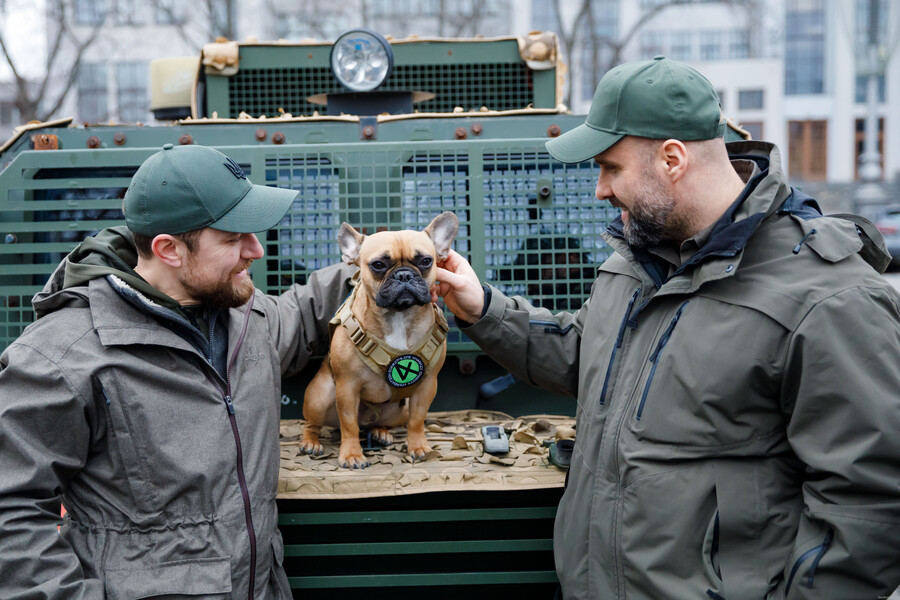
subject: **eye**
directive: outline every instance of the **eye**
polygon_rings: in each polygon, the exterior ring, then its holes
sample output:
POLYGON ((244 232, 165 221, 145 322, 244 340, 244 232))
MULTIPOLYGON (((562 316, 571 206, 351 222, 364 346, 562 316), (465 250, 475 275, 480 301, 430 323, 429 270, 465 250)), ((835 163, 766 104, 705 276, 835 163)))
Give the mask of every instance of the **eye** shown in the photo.
POLYGON ((370 268, 374 271, 383 271, 388 267, 385 263, 379 260, 375 260, 370 263, 370 268))
POLYGON ((433 259, 430 257, 425 257, 421 259, 419 263, 420 267, 425 268, 429 267, 433 264, 433 259))

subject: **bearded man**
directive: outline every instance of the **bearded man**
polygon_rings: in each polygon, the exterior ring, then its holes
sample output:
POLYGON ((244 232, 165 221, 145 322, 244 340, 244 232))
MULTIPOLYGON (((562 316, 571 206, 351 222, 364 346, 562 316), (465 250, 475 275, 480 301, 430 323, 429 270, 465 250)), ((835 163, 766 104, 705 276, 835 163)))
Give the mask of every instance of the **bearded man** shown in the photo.
POLYGON ((568 164, 594 159, 601 168, 595 195, 622 210, 604 236, 614 252, 600 267, 589 298, 577 312, 553 314, 481 284, 467 262, 454 252, 439 271, 437 288, 468 336, 501 364, 532 385, 577 397, 577 435, 566 488, 556 517, 554 555, 565 600, 696 598, 726 599, 886 598, 900 582, 900 385, 900 297, 880 274, 890 261, 879 233, 865 220, 851 216, 823 217, 815 201, 788 185, 777 147, 757 140, 726 144, 718 97, 706 77, 686 65, 659 57, 615 66, 600 80, 585 124, 547 143, 549 154, 568 164))
POLYGON ((282 564, 283 544, 277 525, 278 439, 281 377, 300 370, 311 355, 328 351, 328 321, 349 292, 350 268, 337 266, 316 271, 305 286, 295 285, 278 298, 255 292, 248 267, 265 253, 255 234, 275 226, 291 206, 298 192, 251 184, 235 161, 208 147, 167 145, 140 165, 123 200, 127 227, 107 229, 88 239, 64 259, 33 303, 38 318, 0 357, 0 593, 3 598, 117 598, 176 597, 288 599, 292 596, 282 564), (69 513, 57 533, 61 500, 69 513))

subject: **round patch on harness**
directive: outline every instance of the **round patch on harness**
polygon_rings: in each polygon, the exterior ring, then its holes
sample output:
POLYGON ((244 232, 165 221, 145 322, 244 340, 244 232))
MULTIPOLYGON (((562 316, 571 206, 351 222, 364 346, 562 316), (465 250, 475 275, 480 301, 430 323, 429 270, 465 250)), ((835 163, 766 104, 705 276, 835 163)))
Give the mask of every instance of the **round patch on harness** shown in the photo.
POLYGON ((393 360, 389 365, 387 371, 387 380, 390 385, 394 387, 401 388, 412 385, 419 381, 424 374, 425 369, 423 361, 417 356, 413 355, 402 355, 393 360))

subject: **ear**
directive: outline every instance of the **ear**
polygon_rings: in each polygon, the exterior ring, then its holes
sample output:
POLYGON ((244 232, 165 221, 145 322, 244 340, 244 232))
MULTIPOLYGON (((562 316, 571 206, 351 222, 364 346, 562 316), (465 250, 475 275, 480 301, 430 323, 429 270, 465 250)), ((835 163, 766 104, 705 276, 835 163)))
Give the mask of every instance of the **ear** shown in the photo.
POLYGON ((154 256, 165 264, 171 267, 177 268, 182 266, 185 252, 187 250, 183 243, 172 236, 167 234, 161 234, 154 237, 151 243, 151 248, 154 256))
POLYGON ((688 153, 685 144, 678 140, 670 139, 663 142, 660 146, 658 152, 659 157, 665 163, 664 174, 673 183, 677 182, 685 175, 688 165, 688 153))
POLYGON ((338 240, 342 253, 342 260, 348 264, 358 264, 359 250, 366 236, 362 235, 347 223, 343 222, 338 234, 338 240))
POLYGON ((435 246, 438 260, 443 260, 448 256, 451 244, 455 238, 459 229, 458 219, 454 213, 447 211, 439 215, 428 225, 424 231, 432 240, 435 246))

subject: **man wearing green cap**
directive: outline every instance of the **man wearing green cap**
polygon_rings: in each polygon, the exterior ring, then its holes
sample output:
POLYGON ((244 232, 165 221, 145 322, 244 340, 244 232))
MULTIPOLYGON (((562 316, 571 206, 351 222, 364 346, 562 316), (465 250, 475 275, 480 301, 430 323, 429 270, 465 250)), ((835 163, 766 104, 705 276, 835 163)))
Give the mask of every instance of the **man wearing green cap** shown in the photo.
POLYGON ((754 140, 725 144, 717 94, 707 80, 693 68, 661 57, 614 67, 600 81, 585 124, 546 144, 552 156, 567 163, 594 159, 602 167, 595 194, 622 210, 604 236, 615 252, 600 266, 590 297, 578 312, 553 314, 481 283, 459 254, 449 256, 434 291, 467 326, 464 332, 507 369, 533 385, 577 397, 577 436, 566 489, 557 514, 554 551, 565 599, 660 599, 885 598, 900 584, 900 431, 900 298, 880 275, 889 260, 879 233, 855 216, 823 217, 814 200, 788 186, 777 147, 754 140))
POLYGON ((238 163, 210 147, 168 145, 141 164, 124 198, 126 227, 108 229, 87 240, 66 257, 33 302, 38 319, 0 356, 0 596, 11 598, 292 598, 283 565, 283 544, 277 525, 278 438, 281 377, 301 369, 312 354, 328 351, 328 321, 349 292, 349 270, 341 265, 316 271, 305 286, 296 285, 278 298, 255 293, 248 270, 264 253, 255 233, 275 226, 289 209, 298 192, 250 184, 238 163), (69 514, 57 533, 61 499, 69 514))

